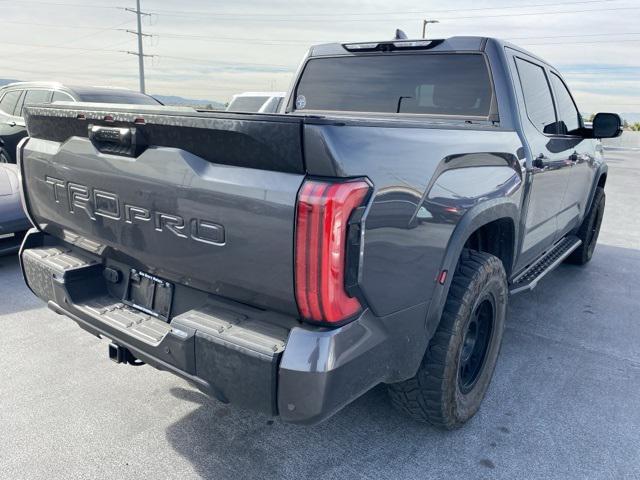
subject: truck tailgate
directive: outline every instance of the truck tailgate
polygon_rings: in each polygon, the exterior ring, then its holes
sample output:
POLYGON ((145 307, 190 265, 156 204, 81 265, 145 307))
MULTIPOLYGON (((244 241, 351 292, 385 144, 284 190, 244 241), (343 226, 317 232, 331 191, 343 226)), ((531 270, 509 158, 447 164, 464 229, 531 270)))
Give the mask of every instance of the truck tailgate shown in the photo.
POLYGON ((297 314, 293 282, 293 250, 296 195, 303 179, 304 169, 301 142, 301 120, 285 116, 219 114, 109 106, 94 107, 80 104, 28 107, 26 120, 30 136, 20 156, 26 203, 32 219, 44 232, 93 250, 105 259, 113 259, 169 281, 259 307, 297 314))

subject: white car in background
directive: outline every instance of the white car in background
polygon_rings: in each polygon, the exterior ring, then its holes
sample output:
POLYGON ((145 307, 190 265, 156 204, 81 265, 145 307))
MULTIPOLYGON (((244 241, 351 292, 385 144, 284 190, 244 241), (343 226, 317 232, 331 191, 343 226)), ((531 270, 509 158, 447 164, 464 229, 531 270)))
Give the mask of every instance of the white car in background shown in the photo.
POLYGON ((278 113, 287 92, 245 92, 234 95, 226 110, 232 112, 278 113))

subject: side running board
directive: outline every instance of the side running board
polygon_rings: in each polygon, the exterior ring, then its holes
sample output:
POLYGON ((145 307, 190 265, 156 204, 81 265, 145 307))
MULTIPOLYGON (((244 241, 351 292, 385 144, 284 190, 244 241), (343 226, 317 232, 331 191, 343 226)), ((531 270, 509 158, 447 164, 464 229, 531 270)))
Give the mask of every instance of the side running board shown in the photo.
POLYGON ((533 289, 541 279, 563 262, 573 251, 581 245, 582 241, 575 236, 569 236, 564 238, 557 243, 539 259, 532 264, 525 270, 513 279, 510 286, 510 294, 514 294, 533 289))

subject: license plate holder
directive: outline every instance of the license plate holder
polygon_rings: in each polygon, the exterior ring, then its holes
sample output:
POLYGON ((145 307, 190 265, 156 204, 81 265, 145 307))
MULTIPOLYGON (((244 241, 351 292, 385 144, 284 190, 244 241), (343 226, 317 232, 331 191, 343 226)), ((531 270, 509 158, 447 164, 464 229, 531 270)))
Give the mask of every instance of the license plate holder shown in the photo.
POLYGON ((132 268, 129 275, 127 288, 122 302, 157 318, 168 322, 170 317, 174 288, 173 284, 155 276, 132 268))

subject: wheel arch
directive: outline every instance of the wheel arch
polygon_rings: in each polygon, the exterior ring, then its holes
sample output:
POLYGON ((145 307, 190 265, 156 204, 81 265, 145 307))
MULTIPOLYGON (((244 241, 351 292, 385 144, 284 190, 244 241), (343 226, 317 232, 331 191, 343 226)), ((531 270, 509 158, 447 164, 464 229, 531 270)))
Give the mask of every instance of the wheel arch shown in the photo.
POLYGON ((474 207, 465 214, 456 227, 450 239, 441 267, 441 271, 447 270, 446 280, 444 284, 437 284, 431 300, 426 319, 427 337, 430 341, 438 326, 450 288, 453 275, 463 251, 479 232, 490 233, 497 241, 487 253, 495 254, 503 263, 508 277, 513 268, 516 257, 517 243, 519 236, 519 223, 520 213, 519 206, 509 196, 484 202, 474 207), (506 229, 501 234, 500 229, 506 229))
POLYGON ((602 164, 598 170, 597 174, 595 176, 593 184, 591 188, 589 199, 588 203, 584 211, 585 217, 590 210, 598 187, 605 188, 607 180, 608 172, 608 167, 606 164, 602 164))
POLYGON ((597 186, 600 187, 605 188, 607 177, 608 172, 605 169, 605 171, 601 173, 599 178, 598 179, 597 186))

